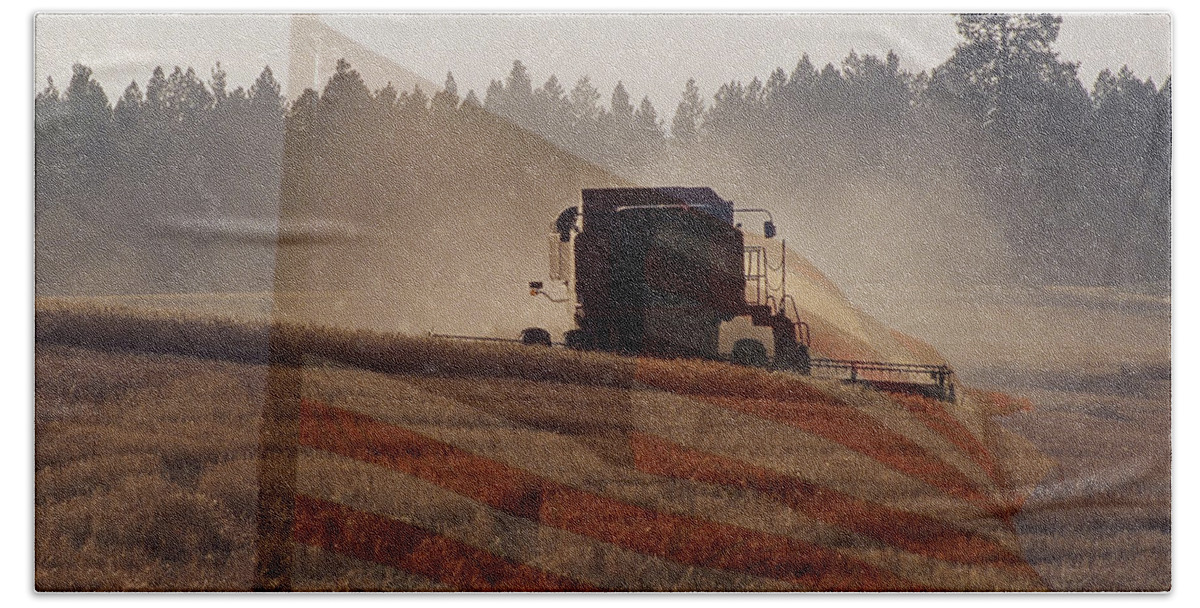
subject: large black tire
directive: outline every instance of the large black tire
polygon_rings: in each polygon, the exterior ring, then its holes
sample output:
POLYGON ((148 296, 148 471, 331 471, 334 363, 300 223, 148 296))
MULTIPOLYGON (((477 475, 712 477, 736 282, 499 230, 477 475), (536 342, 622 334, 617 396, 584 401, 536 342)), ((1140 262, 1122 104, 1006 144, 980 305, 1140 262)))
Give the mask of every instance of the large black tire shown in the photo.
POLYGON ((520 339, 521 343, 528 346, 537 345, 548 347, 552 345, 551 335, 547 330, 537 327, 533 327, 522 330, 520 339))
POLYGON ((564 333, 564 342, 568 348, 576 350, 593 350, 594 348, 590 335, 582 329, 572 329, 564 333))
POLYGON ((757 367, 766 367, 770 364, 766 348, 760 341, 748 338, 739 340, 734 345, 731 354, 731 358, 732 362, 739 365, 757 367))
POLYGON ((812 370, 811 363, 811 356, 807 347, 801 344, 797 346, 796 358, 791 369, 803 375, 811 375, 812 370))
POLYGON ((778 369, 792 371, 805 375, 811 375, 811 359, 808 349, 802 344, 793 343, 789 345, 777 345, 775 367, 778 369))

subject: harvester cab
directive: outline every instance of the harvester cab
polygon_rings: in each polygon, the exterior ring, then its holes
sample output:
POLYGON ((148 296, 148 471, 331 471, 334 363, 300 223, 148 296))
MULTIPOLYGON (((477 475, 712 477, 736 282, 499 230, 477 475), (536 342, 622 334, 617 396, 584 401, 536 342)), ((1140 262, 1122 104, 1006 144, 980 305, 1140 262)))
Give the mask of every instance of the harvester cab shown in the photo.
POLYGON ((747 269, 752 249, 765 264, 763 247, 747 248, 740 226, 733 223, 734 213, 764 213, 763 235, 772 239, 777 230, 768 209, 738 209, 709 188, 668 187, 592 189, 582 191, 582 205, 565 208, 556 219, 550 239, 550 279, 567 287, 567 297, 554 298, 541 281, 530 282, 530 292, 560 302, 575 300, 575 327, 563 336, 568 347, 655 356, 731 359, 738 363, 789 369, 807 374, 809 368, 807 326, 784 310, 789 297, 784 293, 765 293, 769 287, 762 272, 752 277, 747 269), (731 327, 754 330, 730 346, 724 330, 737 318, 731 327), (749 287, 756 280, 757 292, 749 287))

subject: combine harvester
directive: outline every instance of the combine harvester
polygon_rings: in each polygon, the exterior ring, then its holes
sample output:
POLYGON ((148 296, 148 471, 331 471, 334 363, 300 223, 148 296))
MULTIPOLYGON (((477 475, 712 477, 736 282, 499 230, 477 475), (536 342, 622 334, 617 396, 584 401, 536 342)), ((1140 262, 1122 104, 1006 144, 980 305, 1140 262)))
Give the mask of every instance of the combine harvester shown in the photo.
MULTIPOLYGON (((771 240, 777 233, 770 210, 758 208, 738 208, 706 187, 583 189, 581 207, 568 207, 558 216, 551 239, 550 282, 561 284, 567 293, 559 298, 551 294, 542 280, 529 283, 530 292, 558 303, 575 302, 575 328, 564 334, 565 347, 653 357, 711 359, 808 375, 816 371, 882 390, 922 395, 952 402, 956 400, 953 372, 949 366, 813 357, 809 327, 801 318, 794 297, 787 292, 786 241, 780 247, 780 266, 772 266, 766 246, 746 246, 741 224, 734 221, 735 214, 766 214, 762 235, 771 240), (722 335, 739 327, 756 328, 758 335, 738 338, 727 353, 719 351, 722 335), (772 271, 781 278, 772 283, 772 271)), ((528 328, 521 334, 522 343, 552 345, 551 334, 543 328, 528 328)))

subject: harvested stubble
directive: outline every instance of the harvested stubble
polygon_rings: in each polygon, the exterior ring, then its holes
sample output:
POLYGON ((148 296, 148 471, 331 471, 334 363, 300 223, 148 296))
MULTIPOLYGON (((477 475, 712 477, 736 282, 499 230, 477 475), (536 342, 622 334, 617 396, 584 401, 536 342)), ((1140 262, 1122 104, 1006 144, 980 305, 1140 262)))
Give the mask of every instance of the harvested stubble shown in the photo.
MULTIPOLYGON (((835 386, 703 362, 642 360, 496 344, 465 343, 342 329, 137 315, 110 310, 42 309, 37 312, 36 581, 38 589, 247 590, 254 584, 259 428, 271 369, 317 365, 331 381, 325 390, 353 395, 361 391, 392 390, 390 375, 426 379, 431 388, 509 418, 515 428, 543 428, 550 433, 577 436, 598 455, 626 447, 607 445, 621 419, 600 417, 580 400, 592 394, 619 393, 636 386, 655 387, 679 396, 698 395, 710 400, 756 401, 801 401, 852 412, 853 394, 840 394, 835 386), (513 409, 517 402, 541 407, 513 409)), ((347 562, 330 588, 362 588, 377 567, 347 562)), ((428 581, 406 582, 409 587, 428 587, 428 581)))

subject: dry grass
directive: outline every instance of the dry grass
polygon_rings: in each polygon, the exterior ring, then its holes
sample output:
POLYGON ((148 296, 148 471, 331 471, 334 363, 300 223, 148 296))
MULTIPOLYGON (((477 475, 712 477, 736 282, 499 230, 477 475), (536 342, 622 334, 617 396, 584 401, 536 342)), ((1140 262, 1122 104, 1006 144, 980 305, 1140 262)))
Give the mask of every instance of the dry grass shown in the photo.
POLYGON ((1163 591, 1171 589, 1171 527, 1169 505, 1139 505, 1109 496, 1113 504, 1098 507, 1092 500, 1072 506, 1053 505, 1051 509, 1035 503, 1028 508, 1020 523, 1024 553, 1029 561, 1047 581, 1052 581, 1056 588, 1085 591, 1163 591))
POLYGON ((1059 463, 1055 471, 1030 498, 1016 524, 1022 536, 1026 557, 1054 588, 1085 590, 1165 590, 1171 587, 1171 417, 1169 392, 1150 398, 1036 390, 1028 395, 1038 404, 1036 410, 1007 417, 1003 422, 1035 443, 1041 451, 1059 463))
POLYGON ((506 345, 470 344, 296 325, 238 322, 225 319, 196 319, 104 308, 40 307, 37 313, 35 466, 36 470, 36 587, 41 590, 112 590, 249 589, 253 582, 258 480, 258 434, 269 366, 323 361, 432 376, 508 377, 628 387, 633 369, 625 360, 588 354, 527 350, 506 345))
POLYGON ((396 335, 360 329, 349 329, 282 322, 268 324, 209 318, 192 318, 166 313, 159 314, 135 313, 115 308, 78 308, 55 306, 38 308, 35 318, 35 329, 38 343, 82 346, 97 350, 179 355, 255 364, 301 365, 324 360, 382 372, 477 377, 512 377, 530 380, 606 386, 630 386, 635 365, 629 360, 588 353, 564 353, 560 351, 517 348, 512 345, 464 342, 396 335))
MULTIPOLYGON (((833 385, 704 362, 643 360, 496 344, 461 343, 348 330, 132 315, 113 310, 75 310, 59 308, 37 311, 36 390, 36 585, 41 590, 110 590, 249 589, 253 582, 258 486, 258 435, 270 366, 303 363, 343 365, 433 379, 451 377, 472 379, 459 387, 492 385, 483 379, 554 384, 532 392, 557 402, 540 409, 565 415, 538 425, 570 423, 584 427, 567 429, 618 460, 628 448, 600 428, 620 419, 596 420, 576 404, 568 406, 579 384, 617 392, 645 381, 673 392, 752 398, 769 393, 775 397, 840 405, 833 385)), ((355 588, 351 571, 339 586, 355 588)), ((341 389, 351 394, 360 388, 349 382, 341 389)), ((534 424, 514 413, 519 424, 534 424)), ((480 395, 494 402, 500 395, 480 395)))
POLYGON ((255 368, 216 361, 192 361, 171 356, 132 355, 39 344, 36 351, 35 504, 35 582, 38 590, 115 590, 248 589, 252 581, 254 518, 258 486, 254 478, 259 404, 249 387, 262 383, 255 368))
POLYGON ((128 475, 110 488, 39 506, 36 512, 36 585, 39 590, 201 590, 248 589, 252 562, 252 530, 235 517, 214 497, 176 485, 153 471, 128 475))

